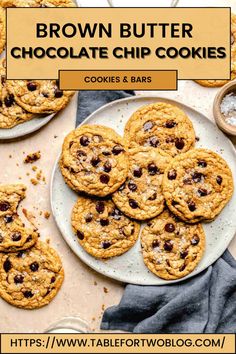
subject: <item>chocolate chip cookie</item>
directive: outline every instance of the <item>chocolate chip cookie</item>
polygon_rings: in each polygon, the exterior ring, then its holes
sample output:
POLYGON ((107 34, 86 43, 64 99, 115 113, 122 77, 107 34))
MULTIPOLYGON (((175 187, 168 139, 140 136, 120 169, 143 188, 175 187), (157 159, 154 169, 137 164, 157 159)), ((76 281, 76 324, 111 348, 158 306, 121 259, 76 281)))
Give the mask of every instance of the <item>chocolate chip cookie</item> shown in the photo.
POLYGON ((220 87, 235 79, 236 77, 236 15, 232 14, 234 15, 231 15, 231 80, 195 80, 196 82, 202 86, 209 87, 220 87))
POLYGON ((168 206, 173 213, 183 220, 192 223, 197 222, 202 220, 211 221, 220 213, 232 196, 233 190, 233 179, 231 171, 224 159, 214 152, 204 149, 195 149, 174 158, 165 172, 163 180, 163 192, 168 206))
POLYGON ((54 249, 50 247, 47 243, 41 242, 37 242, 35 246, 25 251, 9 254, 0 254, 0 296, 6 301, 14 306, 26 309, 35 309, 47 305, 55 296, 59 290, 62 284, 64 276, 64 272, 60 258, 54 249))
POLYGON ((0 185, 0 252, 15 252, 26 249, 33 246, 36 242, 39 236, 35 228, 29 228, 25 227, 24 223, 20 218, 17 213, 17 209, 20 202, 25 196, 25 185, 0 185))
POLYGON ((179 108, 170 104, 162 102, 148 105, 142 107, 133 114, 126 124, 124 138, 129 147, 134 147, 138 145, 156 147, 161 149, 173 156, 185 152, 194 147, 195 141, 195 134, 193 126, 186 114, 179 108))
POLYGON ((115 205, 110 199, 99 199, 80 196, 75 205, 72 212, 72 228, 77 237, 80 244, 88 253, 97 258, 108 258, 120 255, 129 250, 135 243, 138 237, 140 227, 138 223, 125 216, 115 205))
POLYGON ((150 219, 159 214, 163 211, 165 202, 162 190, 162 181, 164 172, 171 159, 170 155, 166 153, 162 150, 149 147, 143 147, 141 146, 128 150, 129 164, 129 168, 128 177, 125 182, 113 195, 112 199, 119 209, 125 214, 132 218, 140 220, 150 219))
POLYGON ((40 114, 57 112, 65 107, 71 98, 75 91, 63 91, 58 88, 59 84, 58 80, 6 80, 6 88, 9 93, 13 95, 15 101, 24 109, 29 112, 34 113, 40 114))
POLYGON ((5 16, 6 14, 5 11, 6 10, 1 7, 0 8, 0 54, 2 53, 5 47, 6 35, 5 16))
POLYGON ((142 230, 141 239, 142 252, 144 261, 147 267, 155 274, 159 277, 168 280, 172 280, 181 278, 192 272, 201 259, 205 248, 205 237, 203 227, 199 224, 192 225, 186 224, 178 220, 166 209, 162 214, 150 221, 146 227, 142 230))
POLYGON ((15 99, 13 94, 9 93, 6 88, 6 79, 5 58, 0 61, 0 79, 1 77, 0 84, 0 128, 6 129, 11 128, 19 124, 27 121, 33 118, 33 114, 26 111, 16 103, 15 99))
POLYGON ((83 125, 70 133, 65 139, 63 145, 60 164, 62 174, 67 184, 74 190, 85 192, 89 194, 103 197, 116 191, 126 179, 128 171, 128 159, 122 138, 112 129, 107 127, 95 125, 83 125))

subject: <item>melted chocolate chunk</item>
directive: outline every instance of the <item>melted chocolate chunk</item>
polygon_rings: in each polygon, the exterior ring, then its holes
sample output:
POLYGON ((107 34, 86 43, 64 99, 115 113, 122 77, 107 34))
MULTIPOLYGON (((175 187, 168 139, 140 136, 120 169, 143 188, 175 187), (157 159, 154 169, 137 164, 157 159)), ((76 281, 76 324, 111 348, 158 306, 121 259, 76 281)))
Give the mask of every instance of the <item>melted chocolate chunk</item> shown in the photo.
POLYGON ((97 201, 96 204, 96 211, 101 214, 102 213, 103 213, 105 209, 105 205, 104 202, 100 201, 97 201))
POLYGON ((85 216, 85 221, 88 223, 92 221, 93 217, 94 216, 90 213, 85 216))
POLYGON ((202 173, 198 172, 194 172, 192 175, 192 180, 196 183, 201 182, 204 177, 204 175, 202 173))
POLYGON ((87 136, 83 135, 85 136, 81 136, 80 140, 80 144, 83 146, 88 146, 90 142, 90 140, 87 136))
POLYGON ((190 201, 189 203, 188 201, 188 207, 191 212, 195 211, 196 209, 196 203, 195 205, 194 201, 190 201))
POLYGON ((10 204, 7 202, 0 202, 0 211, 4 212, 8 210, 10 208, 10 204))
POLYGON ((180 252, 180 257, 181 259, 185 259, 187 257, 188 253, 188 251, 186 250, 182 252, 180 252))
POLYGON ((195 246, 196 245, 200 242, 200 239, 198 235, 194 235, 192 239, 191 240, 191 244, 195 246))
POLYGON ((101 160, 100 159, 98 156, 96 156, 92 158, 91 161, 92 166, 95 167, 98 165, 101 160))
POLYGON ((155 248, 159 247, 160 246, 160 242, 158 240, 154 240, 152 243, 152 247, 155 248))
POLYGON ((109 173, 111 171, 112 167, 111 163, 108 161, 106 161, 103 166, 103 168, 104 172, 109 173))
POLYGON ((200 188, 199 190, 198 188, 198 193, 201 197, 206 196, 208 195, 208 191, 206 189, 202 188, 200 188))
POLYGON ((13 233, 11 237, 14 242, 16 242, 20 240, 21 240, 21 233, 20 232, 16 232, 14 233, 13 233))
POLYGON ((30 268, 32 272, 34 272, 38 271, 39 267, 39 264, 36 262, 34 262, 30 264, 30 268))
POLYGON ((19 274, 20 275, 16 275, 14 278, 14 283, 17 284, 22 284, 24 280, 24 277, 23 276, 19 274))
POLYGON ((223 178, 221 176, 217 176, 216 179, 217 184, 220 185, 222 184, 223 178))
POLYGON ((111 245, 112 244, 108 241, 104 241, 103 243, 102 241, 102 245, 103 249, 108 249, 111 245))
POLYGON ((149 175, 155 175, 160 172, 157 166, 153 163, 152 163, 148 165, 148 169, 149 175))
POLYGON ((198 166, 201 167, 205 168, 206 166, 207 168, 207 162, 204 160, 199 160, 198 162, 198 166))
POLYGON ((23 293, 25 298, 30 298, 34 296, 32 292, 27 290, 28 291, 24 291, 23 293))
MULTIPOLYGON (((87 154, 82 150, 77 150, 76 155, 78 159, 83 158, 86 158, 87 156, 87 154)), ((84 160, 86 159, 82 159, 84 160)))
POLYGON ((109 224, 109 220, 107 219, 100 219, 100 222, 101 226, 108 226, 109 224))
POLYGON ((170 241, 166 241, 164 244, 164 250, 169 252, 173 249, 173 245, 170 241))
POLYGON ((128 188, 133 192, 137 190, 137 185, 135 183, 131 182, 128 183, 128 188))
POLYGON ((152 196, 149 197, 148 200, 155 200, 157 198, 157 194, 155 191, 152 195, 152 196))
POLYGON ((183 181, 184 185, 192 185, 192 179, 190 178, 185 178, 183 181))
POLYGON ((143 128, 145 132, 148 131, 152 129, 154 125, 153 122, 149 121, 148 121, 144 123, 143 128))
POLYGON ((184 139, 182 138, 176 138, 175 143, 175 145, 178 150, 182 150, 184 148, 185 144, 184 139))
POLYGON ((104 156, 108 156, 112 154, 108 151, 104 151, 102 153, 104 156))
POLYGON ((153 147, 157 147, 159 144, 160 143, 157 137, 155 136, 153 136, 148 139, 148 144, 153 147))
POLYGON ((9 223, 13 221, 13 216, 11 215, 6 215, 4 218, 5 223, 9 223))
POLYGON ((165 226, 165 230, 166 232, 171 233, 175 231, 175 225, 172 223, 167 223, 165 226))
POLYGON ((123 152, 124 152, 124 148, 120 145, 115 145, 112 150, 112 152, 114 155, 118 155, 123 152))
POLYGON ((54 283, 56 281, 56 277, 54 276, 52 276, 51 281, 51 283, 54 283))
POLYGON ((176 170, 170 170, 168 173, 168 179, 171 180, 175 180, 177 176, 177 174, 176 170))
POLYGON ((109 182, 110 178, 108 175, 102 174, 100 177, 100 182, 104 184, 107 184, 109 182))
POLYGON ((6 273, 9 272, 12 267, 12 265, 9 259, 6 259, 4 263, 3 262, 3 267, 6 273))
POLYGON ((55 88, 54 94, 55 98, 61 98, 63 95, 63 91, 61 91, 61 90, 57 88, 56 90, 55 88))
POLYGON ((83 232, 82 232, 78 230, 77 230, 76 234, 77 234, 78 239, 83 240, 84 239, 84 235, 83 232))
POLYGON ((184 263, 179 269, 180 273, 181 272, 186 268, 186 265, 184 263))
POLYGON ((133 199, 129 199, 129 204, 132 209, 137 209, 139 207, 137 202, 133 199))
POLYGON ((124 183, 119 187, 118 191, 123 191, 125 188, 125 183, 124 183))
POLYGON ((12 94, 10 94, 4 98, 4 100, 5 106, 9 108, 10 107, 14 104, 15 100, 14 99, 14 95, 12 94))
POLYGON ((142 176, 142 169, 138 167, 134 169, 133 172, 134 177, 139 178, 142 176))
POLYGON ((170 129, 176 126, 176 122, 173 120, 167 120, 165 124, 165 127, 170 129))
POLYGON ((115 220, 120 220, 122 215, 122 213, 119 209, 115 208, 114 208, 110 214, 115 220))
POLYGON ((37 88, 37 84, 33 82, 29 82, 27 85, 28 90, 31 91, 35 91, 37 88))

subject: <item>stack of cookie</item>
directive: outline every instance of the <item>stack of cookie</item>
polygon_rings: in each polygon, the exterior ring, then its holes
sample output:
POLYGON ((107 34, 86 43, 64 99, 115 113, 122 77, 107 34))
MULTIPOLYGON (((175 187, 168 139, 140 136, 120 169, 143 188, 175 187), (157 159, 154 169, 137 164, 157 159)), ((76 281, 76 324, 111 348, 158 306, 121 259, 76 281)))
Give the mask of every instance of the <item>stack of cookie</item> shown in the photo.
MULTIPOLYGON (((5 129, 13 128, 15 126, 35 118, 42 118, 48 114, 55 113, 63 109, 67 105, 74 93, 74 91, 63 91, 59 89, 59 84, 58 80, 6 80, 5 59, 1 59, 0 64, 0 128, 5 129)), ((74 7, 76 6, 73 0, 1 0, 0 15, 0 54, 2 53, 5 47, 6 34, 5 21, 5 7, 74 7)))
POLYGON ((27 309, 32 309, 41 307, 48 304, 54 298, 61 286, 64 276, 64 272, 60 258, 54 249, 51 248, 48 244, 38 240, 39 234, 35 228, 27 228, 16 211, 21 200, 25 198, 26 186, 19 184, 15 185, 0 185, 0 296, 9 303, 15 306, 27 309))
POLYGON ((72 213, 72 227, 81 245, 88 253, 97 258, 107 258, 120 255, 132 247, 139 236, 140 221, 148 221, 141 233, 141 243, 144 262, 151 271, 163 279, 177 279, 190 273, 199 262, 204 252, 205 238, 203 227, 199 222, 204 220, 211 221, 218 215, 232 196, 233 188, 232 174, 226 162, 214 152, 203 149, 194 149, 195 141, 195 133, 191 121, 181 109, 170 104, 159 102, 141 108, 132 115, 126 125, 123 139, 111 128, 95 125, 84 125, 71 132, 64 140, 60 162, 61 171, 67 185, 80 194, 72 213))

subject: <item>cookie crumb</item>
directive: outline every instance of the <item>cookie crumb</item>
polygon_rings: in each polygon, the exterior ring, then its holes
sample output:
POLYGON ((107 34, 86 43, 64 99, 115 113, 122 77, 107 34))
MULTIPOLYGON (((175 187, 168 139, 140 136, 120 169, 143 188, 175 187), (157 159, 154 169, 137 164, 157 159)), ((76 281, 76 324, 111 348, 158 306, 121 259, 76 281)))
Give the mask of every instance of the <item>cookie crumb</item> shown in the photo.
POLYGON ((39 183, 38 180, 34 179, 36 178, 31 178, 30 180, 33 185, 37 185, 39 183))
POLYGON ((45 211, 44 213, 44 217, 45 219, 49 219, 51 214, 49 211, 45 211))
POLYGON ((106 310, 105 309, 105 304, 102 304, 102 311, 106 310))
POLYGON ((9 155, 9 158, 12 158, 12 155, 9 155))
POLYGON ((105 287, 103 288, 104 292, 104 293, 108 293, 109 292, 107 288, 105 287))
POLYGON ((37 171, 37 166, 33 165, 35 166, 32 166, 32 171, 35 171, 33 172, 37 171))
POLYGON ((41 154, 40 151, 38 151, 27 155, 24 160, 24 163, 29 164, 27 163, 32 163, 40 159, 41 158, 41 154))

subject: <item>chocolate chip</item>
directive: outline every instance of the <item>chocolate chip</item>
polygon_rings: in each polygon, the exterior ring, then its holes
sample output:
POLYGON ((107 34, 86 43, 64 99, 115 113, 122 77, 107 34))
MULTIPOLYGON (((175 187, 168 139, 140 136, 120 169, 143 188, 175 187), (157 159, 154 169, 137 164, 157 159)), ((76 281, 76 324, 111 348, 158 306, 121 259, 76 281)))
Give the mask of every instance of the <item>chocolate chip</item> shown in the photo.
POLYGON ((12 94, 10 94, 4 98, 4 102, 6 107, 11 107, 14 103, 14 95, 12 94))
POLYGON ((152 243, 152 247, 155 248, 159 247, 160 246, 160 242, 158 240, 154 240, 152 243))
POLYGON ((94 135, 93 140, 95 141, 93 142, 99 143, 105 140, 103 138, 101 135, 94 135))
POLYGON ((157 137, 155 136, 153 136, 149 138, 148 141, 149 145, 153 147, 157 147, 159 145, 159 141, 157 137))
POLYGON ((175 143, 175 145, 178 150, 182 150, 184 148, 185 144, 184 139, 182 138, 176 138, 175 143))
POLYGON ((98 165, 101 160, 100 159, 98 156, 96 156, 92 158, 91 161, 92 166, 95 167, 98 165))
POLYGON ((49 96, 49 94, 45 92, 42 92, 42 95, 46 98, 50 97, 49 96))
POLYGON ((200 242, 200 239, 198 235, 194 235, 192 239, 191 240, 191 244, 195 246, 196 245, 200 242))
POLYGON ((188 251, 186 250, 182 252, 180 252, 180 257, 181 259, 185 259, 187 257, 188 253, 188 251))
POLYGON ((24 251, 19 251, 17 254, 17 258, 22 258, 23 254, 24 256, 24 251))
POLYGON ((195 139, 196 142, 199 142, 200 141, 200 137, 196 136, 195 139))
POLYGON ((120 220, 122 215, 122 213, 119 209, 115 208, 114 208, 110 214, 115 220, 120 220))
POLYGON ((51 283, 54 283, 56 281, 56 277, 54 276, 52 276, 51 281, 51 283))
POLYGON ((171 233, 175 231, 175 225, 172 223, 167 223, 165 226, 165 231, 171 233))
POLYGON ((142 169, 138 167, 134 169, 133 172, 134 177, 140 178, 142 175, 142 169))
POLYGON ((105 205, 104 202, 100 201, 97 201, 96 204, 96 211, 101 214, 102 213, 103 213, 105 209, 105 205))
POLYGON ((123 152, 124 152, 124 148, 120 145, 115 145, 112 150, 112 152, 114 155, 118 155, 123 152))
POLYGON ((152 129, 154 125, 151 121, 148 121, 144 123, 143 128, 145 132, 151 130, 152 129))
POLYGON ((104 172, 109 173, 111 171, 112 167, 111 163, 108 161, 106 161, 103 166, 103 168, 104 172))
POLYGON ((13 216, 11 215, 6 215, 4 218, 5 223, 9 223, 13 221, 13 216))
POLYGON ((171 180, 175 180, 177 176, 177 174, 176 170, 170 170, 168 173, 168 179, 171 180))
POLYGON ((21 233, 20 232, 16 232, 14 233, 13 233, 11 237, 14 242, 16 242, 20 240, 21 240, 21 233))
POLYGON ((55 89, 54 94, 55 98, 61 98, 63 95, 63 91, 62 91, 59 89, 55 89))
POLYGON ((176 126, 176 122, 173 120, 168 120, 167 122, 166 120, 165 127, 170 129, 176 126))
POLYGON ((137 190, 137 185, 135 183, 131 182, 128 183, 128 188, 133 192, 137 190))
POLYGON ((102 174, 100 177, 100 182, 104 184, 107 184, 109 182, 110 178, 108 175, 102 174))
POLYGON ((28 90, 31 91, 35 91, 37 88, 37 84, 33 82, 29 82, 27 85, 28 90))
POLYGON ((189 202, 188 203, 188 207, 191 212, 195 211, 196 210, 196 206, 194 202, 195 201, 191 201, 189 202))
POLYGON ((110 247, 111 245, 111 243, 107 241, 103 241, 105 242, 102 242, 102 245, 103 249, 106 249, 110 247))
POLYGON ((4 239, 2 235, 0 235, 0 243, 2 243, 4 239))
POLYGON ((204 177, 204 175, 202 173, 198 172, 194 172, 192 175, 192 180, 196 183, 201 182, 204 177))
POLYGON ((157 166, 153 163, 152 163, 148 165, 148 169, 149 175, 155 175, 160 172, 157 166))
POLYGON ((157 194, 155 191, 152 195, 152 196, 149 197, 148 200, 155 200, 157 198, 157 194))
POLYGON ((14 278, 14 283, 17 284, 22 284, 24 280, 24 277, 21 275, 16 275, 14 278))
POLYGON ((88 146, 90 142, 90 141, 88 137, 84 135, 85 136, 81 136, 80 140, 80 144, 83 146, 88 146))
POLYGON ((12 267, 12 265, 9 259, 6 259, 4 263, 3 262, 3 267, 5 271, 5 272, 9 272, 12 267))
POLYGON ((186 268, 186 265, 184 263, 179 269, 180 273, 181 272, 186 268))
POLYGON ((87 154, 82 150, 77 150, 76 155, 78 159, 82 158, 82 157, 86 158, 87 156, 87 154))
POLYGON ((29 298, 33 297, 33 293, 30 291, 24 291, 23 293, 25 298, 29 298))
POLYGON ((138 207, 138 203, 133 199, 129 199, 129 204, 132 209, 137 209, 138 207))
POLYGON ((180 203, 176 202, 178 201, 172 200, 171 205, 174 206, 178 205, 180 203))
POLYGON ((36 262, 34 262, 30 264, 30 267, 31 271, 35 272, 38 271, 39 267, 39 264, 36 262))
POLYGON ((100 222, 101 226, 108 226, 109 224, 109 220, 107 219, 100 219, 100 222))
POLYGON ((198 162, 198 166, 201 167, 205 168, 206 166, 207 168, 207 162, 204 160, 199 160, 198 162))
POLYGON ((169 252, 173 249, 173 245, 170 241, 166 241, 164 244, 164 250, 169 252))
POLYGON ((206 196, 208 195, 208 191, 207 190, 203 188, 199 188, 198 191, 198 193, 201 197, 206 196))
POLYGON ((77 234, 78 239, 83 240, 84 238, 84 233, 78 230, 77 230, 76 234, 77 234))
POLYGON ((183 181, 184 184, 187 185, 192 185, 192 179, 190 178, 185 178, 183 181))
POLYGON ((124 183, 119 187, 118 191, 121 191, 125 189, 125 183, 124 183))
POLYGON ((108 151, 104 151, 102 153, 104 156, 108 156, 112 154, 108 151))
POLYGON ((218 185, 221 185, 223 180, 224 179, 220 176, 217 176, 216 181, 218 185))
POLYGON ((0 211, 4 212, 8 210, 10 208, 10 204, 7 202, 0 202, 0 211))
POLYGON ((90 213, 85 216, 85 221, 88 223, 92 221, 93 217, 94 216, 90 213))

